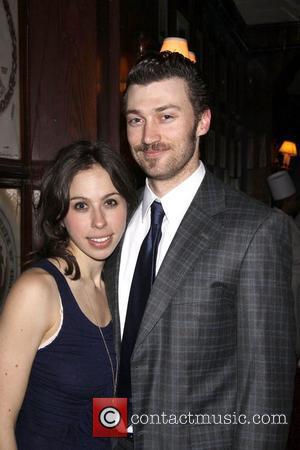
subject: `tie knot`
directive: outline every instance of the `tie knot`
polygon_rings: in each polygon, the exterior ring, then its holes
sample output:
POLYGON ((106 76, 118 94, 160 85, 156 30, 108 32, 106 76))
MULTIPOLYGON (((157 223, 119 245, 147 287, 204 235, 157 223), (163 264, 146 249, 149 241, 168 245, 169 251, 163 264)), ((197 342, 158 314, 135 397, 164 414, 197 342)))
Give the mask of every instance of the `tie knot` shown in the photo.
POLYGON ((157 226, 161 227, 162 222, 164 215, 165 214, 161 203, 157 201, 154 201, 151 206, 151 226, 157 226))

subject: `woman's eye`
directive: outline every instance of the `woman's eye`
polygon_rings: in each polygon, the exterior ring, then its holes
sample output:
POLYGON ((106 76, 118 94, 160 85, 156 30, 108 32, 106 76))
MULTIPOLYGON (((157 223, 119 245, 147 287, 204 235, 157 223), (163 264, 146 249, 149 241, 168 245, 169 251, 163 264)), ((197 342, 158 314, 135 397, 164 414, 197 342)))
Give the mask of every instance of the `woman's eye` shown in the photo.
POLYGON ((117 206, 118 202, 114 199, 108 199, 105 201, 105 205, 112 208, 113 207, 117 206))
POLYGON ((84 203, 82 202, 78 202, 74 204, 74 209, 77 210, 83 210, 87 208, 87 205, 84 203))

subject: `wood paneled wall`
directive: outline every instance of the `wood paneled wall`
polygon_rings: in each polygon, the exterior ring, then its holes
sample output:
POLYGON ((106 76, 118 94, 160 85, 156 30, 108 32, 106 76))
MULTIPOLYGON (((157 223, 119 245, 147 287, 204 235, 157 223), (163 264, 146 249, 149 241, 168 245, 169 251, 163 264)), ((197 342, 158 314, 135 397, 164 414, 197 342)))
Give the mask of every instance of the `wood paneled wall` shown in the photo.
POLYGON ((33 160, 51 160, 58 149, 74 140, 82 138, 92 140, 97 139, 97 81, 99 77, 97 62, 97 0, 42 0, 28 0, 28 76, 29 102, 28 109, 30 117, 30 146, 33 160))
POLYGON ((21 144, 22 156, 20 160, 0 158, 0 186, 20 189, 21 199, 21 259, 24 264, 32 248, 32 199, 33 190, 38 187, 39 181, 46 165, 52 160, 59 149, 78 139, 86 139, 94 141, 101 136, 119 150, 119 119, 120 103, 119 80, 119 33, 119 0, 19 0, 19 52, 21 99, 21 144))

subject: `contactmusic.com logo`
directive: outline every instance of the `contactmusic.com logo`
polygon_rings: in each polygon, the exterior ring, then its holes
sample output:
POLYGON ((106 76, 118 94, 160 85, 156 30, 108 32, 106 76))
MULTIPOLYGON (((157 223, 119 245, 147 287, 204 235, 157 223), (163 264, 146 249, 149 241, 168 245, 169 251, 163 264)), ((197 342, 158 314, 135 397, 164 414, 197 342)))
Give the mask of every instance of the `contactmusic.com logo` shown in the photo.
POLYGON ((127 437, 127 398, 93 398, 93 437, 127 437))

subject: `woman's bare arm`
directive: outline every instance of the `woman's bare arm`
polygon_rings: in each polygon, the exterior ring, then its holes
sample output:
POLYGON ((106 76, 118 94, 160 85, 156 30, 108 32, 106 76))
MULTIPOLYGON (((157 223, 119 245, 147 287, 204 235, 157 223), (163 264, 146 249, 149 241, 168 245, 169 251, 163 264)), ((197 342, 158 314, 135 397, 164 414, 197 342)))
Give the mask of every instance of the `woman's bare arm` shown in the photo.
POLYGON ((59 304, 57 300, 58 294, 57 289, 49 274, 39 269, 33 269, 23 274, 13 286, 6 300, 0 319, 0 446, 0 450, 17 450, 14 432, 15 425, 19 411, 23 401, 33 361, 39 346, 49 335, 53 334, 59 320, 59 304))

